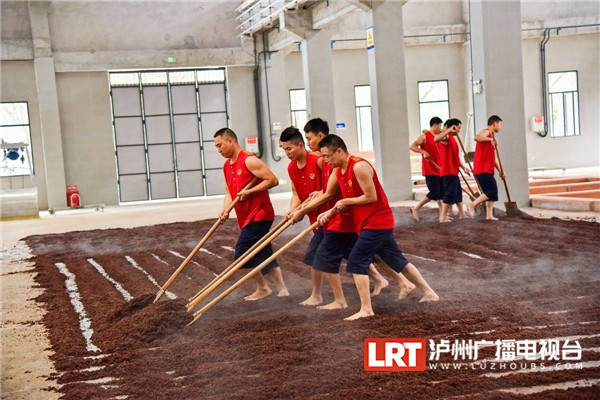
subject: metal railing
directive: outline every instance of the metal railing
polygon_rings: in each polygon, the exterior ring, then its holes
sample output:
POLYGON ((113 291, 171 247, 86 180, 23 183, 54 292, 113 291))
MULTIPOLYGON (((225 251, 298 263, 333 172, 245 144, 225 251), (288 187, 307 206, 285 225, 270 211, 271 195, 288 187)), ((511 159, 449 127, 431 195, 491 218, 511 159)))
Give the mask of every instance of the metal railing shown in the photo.
POLYGON ((266 27, 271 27, 277 21, 279 17, 285 10, 295 9, 307 0, 247 0, 239 6, 236 10, 239 14, 236 19, 241 22, 237 27, 241 32, 239 36, 256 32, 266 27))

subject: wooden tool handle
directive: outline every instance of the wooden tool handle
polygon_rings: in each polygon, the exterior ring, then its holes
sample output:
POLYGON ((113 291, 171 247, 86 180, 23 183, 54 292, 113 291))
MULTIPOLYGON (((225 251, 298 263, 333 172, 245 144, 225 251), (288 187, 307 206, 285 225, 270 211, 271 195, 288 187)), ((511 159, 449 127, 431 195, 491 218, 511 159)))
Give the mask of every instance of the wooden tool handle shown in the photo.
MULTIPOLYGON (((198 244, 187 257, 172 275, 168 280, 160 289, 157 293, 154 302, 158 300, 179 274, 188 264, 194 256, 210 237, 213 234, 223 221, 219 218, 201 240, 198 244)), ((240 197, 236 196, 236 197, 228 207, 226 212, 230 212, 240 200, 240 197)), ((244 188, 244 190, 249 189, 254 183, 259 178, 254 177, 244 188)))
MULTIPOLYGON (((495 148, 496 154, 500 168, 501 177, 503 181, 509 202, 512 202, 511 196, 508 187, 504 172, 504 171, 501 160, 499 150, 497 144, 493 144, 495 148)), ((495 139, 495 137, 494 133, 492 133, 492 137, 493 137, 495 143, 497 143, 495 139)))

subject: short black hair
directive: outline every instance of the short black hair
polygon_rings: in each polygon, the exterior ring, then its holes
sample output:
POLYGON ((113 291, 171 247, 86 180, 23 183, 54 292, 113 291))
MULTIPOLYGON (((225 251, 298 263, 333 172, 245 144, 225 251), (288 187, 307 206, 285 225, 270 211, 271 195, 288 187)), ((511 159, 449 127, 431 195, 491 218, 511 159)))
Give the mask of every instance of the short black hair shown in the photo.
POLYGON ((215 133, 213 137, 216 138, 219 136, 226 138, 225 137, 232 139, 234 142, 238 143, 238 139, 236 134, 230 129, 226 127, 220 129, 215 133))
POLYGON ((321 133, 325 135, 329 135, 329 127, 328 122, 320 118, 313 118, 306 123, 304 127, 304 131, 305 133, 312 132, 316 134, 321 133))
POLYGON ((283 142, 292 142, 293 144, 304 143, 304 139, 302 134, 301 133, 296 127, 291 126, 283 130, 280 136, 280 141, 283 142))
POLYGON ((499 116, 495 115, 493 115, 488 118, 488 126, 490 126, 497 122, 501 122, 502 120, 499 116))
POLYGON ((329 134, 324 137, 319 143, 319 148, 327 147, 329 150, 334 151, 340 148, 347 153, 347 147, 345 143, 342 138, 334 134, 329 134))
POLYGON ((432 126, 443 123, 442 119, 436 116, 432 118, 431 118, 429 123, 431 128, 432 126))
POLYGON ((455 118, 450 118, 444 123, 444 127, 448 128, 452 128, 450 127, 461 125, 462 123, 459 119, 455 118))

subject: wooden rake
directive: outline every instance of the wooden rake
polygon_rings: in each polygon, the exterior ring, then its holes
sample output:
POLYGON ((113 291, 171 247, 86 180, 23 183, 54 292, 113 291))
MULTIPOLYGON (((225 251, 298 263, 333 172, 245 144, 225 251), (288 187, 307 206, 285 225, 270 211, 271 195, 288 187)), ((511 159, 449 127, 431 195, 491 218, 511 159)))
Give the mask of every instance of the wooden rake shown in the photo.
MULTIPOLYGON (((157 293, 154 303, 162 296, 166 290, 172 283, 182 270, 186 267, 193 257, 200 249, 210 237, 223 222, 220 217, 211 228, 187 257, 181 264, 164 285, 160 289, 157 293)), ((229 213, 235 206, 240 201, 240 197, 238 195, 228 207, 226 211, 229 213)), ((243 190, 247 190, 255 183, 257 179, 255 176, 244 188, 243 190)))
POLYGON ((313 230, 319 226, 319 222, 317 221, 307 228, 293 239, 287 243, 262 263, 256 267, 220 295, 214 299, 197 312, 193 314, 194 319, 186 326, 188 326, 192 324, 214 306, 242 285, 248 280, 258 273, 284 252, 313 230))
MULTIPOLYGON (((225 269, 216 277, 196 294, 190 298, 187 307, 189 312, 197 304, 196 300, 205 292, 210 289, 210 291, 207 295, 202 297, 198 302, 203 299, 215 289, 211 287, 227 273, 228 278, 232 274, 228 274, 233 268, 236 272, 242 265, 246 263, 259 252, 269 243, 263 243, 270 239, 272 235, 273 235, 289 221, 285 218, 284 218, 257 242, 225 269), (243 264, 238 267, 239 263, 243 264)), ((301 209, 308 201, 308 199, 295 208, 294 211, 301 209)), ((283 230, 276 234, 279 235, 283 230)), ((286 228, 290 226, 287 224, 286 228)))
MULTIPOLYGON (((459 135, 457 133, 456 137, 458 141, 463 152, 464 159, 466 160, 472 173, 473 173, 473 167, 465 149, 459 135)), ((478 192, 479 193, 473 194, 475 198, 479 197, 479 195, 483 193, 482 189, 479 183, 475 177, 474 178, 474 179, 478 187, 478 192)), ((468 184, 467 182, 467 186, 469 186, 468 184)))
MULTIPOLYGON (((463 188, 461 186, 461 190, 466 193, 469 197, 471 201, 474 201, 476 197, 474 197, 475 195, 472 190, 465 178, 463 175, 463 178, 469 189, 470 193, 463 188)), ((439 170, 441 170, 441 167, 431 159, 427 159, 431 164, 439 170)), ((462 171, 461 174, 462 176, 462 171)))

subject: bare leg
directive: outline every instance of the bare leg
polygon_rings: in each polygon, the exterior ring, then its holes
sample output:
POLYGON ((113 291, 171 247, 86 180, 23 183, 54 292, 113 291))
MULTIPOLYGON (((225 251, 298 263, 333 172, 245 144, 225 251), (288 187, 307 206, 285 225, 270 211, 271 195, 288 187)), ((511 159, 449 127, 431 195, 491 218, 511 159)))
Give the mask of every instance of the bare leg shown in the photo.
POLYGON ((441 223, 445 223, 449 222, 448 219, 448 214, 452 205, 444 203, 442 205, 442 211, 440 215, 440 219, 439 222, 441 223))
POLYGON ((385 263, 382 259, 378 258, 376 264, 383 269, 395 279, 398 284, 400 289, 400 293, 398 297, 399 300, 407 297, 415 290, 416 286, 408 280, 400 273, 398 273, 385 263))
POLYGON ((439 297, 427 283, 421 275, 417 268, 413 264, 409 263, 403 270, 402 273, 407 279, 413 283, 423 292, 423 296, 419 302, 431 302, 438 301, 439 297))
POLYGON ((374 281, 374 287, 371 296, 376 296, 380 293, 382 289, 387 287, 389 286, 389 282, 383 277, 375 267, 373 264, 370 264, 369 269, 369 275, 374 281))
POLYGON ((425 197, 413 208, 411 208, 412 215, 415 220, 418 221, 419 221, 419 209, 424 205, 430 201, 430 200, 427 196, 423 196, 425 197))
POLYGON ((276 267, 269 271, 267 275, 271 278, 275 285, 278 291, 278 292, 277 296, 280 297, 289 296, 289 293, 283 279, 280 267, 276 267))
POLYGON ((437 202, 439 210, 439 218, 441 221, 442 217, 442 214, 443 204, 441 200, 438 200, 437 202))
POLYGON ((459 219, 465 219, 466 217, 465 213, 464 212, 462 202, 458 202, 460 203, 456 203, 458 210, 459 219))
POLYGON ((318 309, 327 310, 344 308, 348 307, 343 293, 340 275, 336 273, 328 273, 322 272, 331 287, 334 296, 334 300, 329 304, 317 307, 318 309))
POLYGON ((348 317, 344 320, 353 320, 374 315, 371 304, 371 301, 369 293, 369 279, 368 275, 353 274, 354 281, 360 296, 361 304, 361 308, 358 312, 348 317))
POLYGON ((493 208, 494 202, 490 201, 487 201, 486 204, 486 220, 493 220, 495 221, 499 219, 493 216, 493 208))
POLYGON ((312 292, 310 297, 306 300, 300 303, 300 305, 317 305, 322 303, 322 288, 323 276, 321 272, 311 267, 310 270, 311 270, 312 292))
POLYGON ((267 284, 262 274, 258 273, 253 276, 257 286, 255 292, 248 296, 244 297, 244 300, 249 301, 253 301, 258 300, 267 296, 271 294, 271 290, 267 284))
POLYGON ((472 202, 467 205, 467 207, 468 213, 471 218, 474 218, 475 207, 488 200, 488 198, 485 194, 481 194, 479 197, 472 202))

